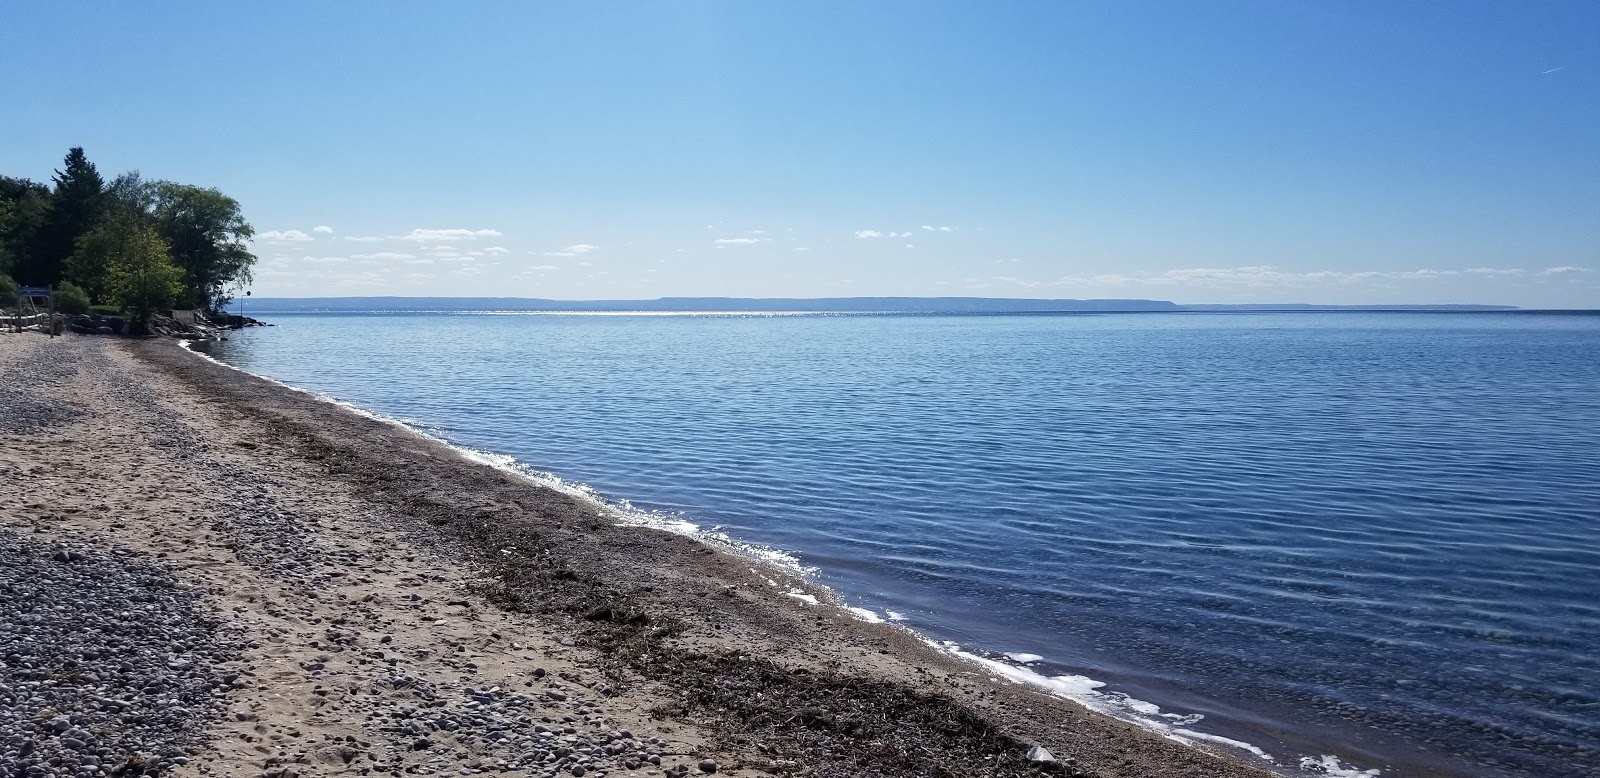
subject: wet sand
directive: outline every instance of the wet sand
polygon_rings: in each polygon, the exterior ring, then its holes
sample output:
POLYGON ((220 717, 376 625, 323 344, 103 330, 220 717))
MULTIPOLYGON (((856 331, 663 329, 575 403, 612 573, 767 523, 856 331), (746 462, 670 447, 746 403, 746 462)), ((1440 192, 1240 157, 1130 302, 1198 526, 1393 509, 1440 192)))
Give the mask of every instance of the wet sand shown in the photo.
MULTIPOLYGON (((863 623, 810 583, 672 533, 615 524, 602 507, 469 460, 441 443, 197 357, 171 341, 0 334, 0 531, 93 561, 131 551, 193 591, 223 653, 175 661, 201 664, 213 680, 209 698, 192 703, 193 734, 150 743, 137 764, 182 775, 462 774, 649 775, 688 774, 854 776, 1264 776, 1255 766, 1179 743, 1001 678, 941 653, 892 625, 863 623), (1059 760, 1041 765, 1026 758, 1036 744, 1059 760), (782 595, 793 587, 824 597, 818 604, 782 595)), ((37 657, 29 668, 70 661, 52 673, 56 695, 81 687, 84 719, 101 725, 100 742, 114 742, 120 722, 113 673, 92 672, 113 656, 37 657)), ((0 694, 0 724, 35 728, 33 753, 55 748, 51 725, 23 697, 0 694)), ((19 757, 0 726, 0 766, 19 757)), ((96 755, 103 775, 134 755, 96 755)), ((33 565, 76 564, 35 553, 33 565)))

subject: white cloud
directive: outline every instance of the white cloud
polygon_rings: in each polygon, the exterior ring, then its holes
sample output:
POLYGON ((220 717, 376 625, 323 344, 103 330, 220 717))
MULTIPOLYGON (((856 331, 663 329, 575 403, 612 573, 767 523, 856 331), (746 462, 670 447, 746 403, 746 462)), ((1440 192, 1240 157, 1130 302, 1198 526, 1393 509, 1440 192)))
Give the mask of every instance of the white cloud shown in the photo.
POLYGON ((351 259, 362 260, 402 260, 413 259, 416 257, 411 254, 391 252, 377 252, 372 254, 352 255, 351 259))
POLYGON ((548 265, 540 265, 527 268, 528 270, 545 271, 561 270, 558 266, 548 265))
POLYGON ((384 238, 380 236, 343 236, 343 240, 363 242, 372 242, 384 240, 384 238))
POLYGON ((794 252, 809 252, 811 249, 807 247, 796 247, 791 250, 794 252))
POLYGON ((291 242, 310 241, 315 239, 303 231, 297 230, 280 231, 274 230, 262 233, 256 236, 257 240, 276 242, 291 242))
POLYGON ((499 246, 495 246, 484 249, 482 253, 489 255, 501 255, 508 254, 509 250, 499 246))
POLYGON ((302 262, 323 263, 339 263, 349 261, 344 257, 324 257, 304 256, 300 258, 302 262))
POLYGON ((1591 272, 1589 268, 1570 266, 1561 266, 1557 267, 1548 268, 1541 272, 1541 275, 1557 275, 1577 273, 1591 272))
POLYGON ((859 230, 854 233, 856 238, 863 239, 871 239, 883 237, 883 233, 876 230, 859 230))
POLYGON ((318 225, 313 228, 313 233, 330 234, 334 231, 330 226, 322 225, 318 225))
POLYGON ((1525 272, 1521 269, 1500 269, 1483 267, 1485 268, 1471 268, 1466 270, 1465 273, 1484 275, 1498 276, 1519 275, 1525 272))
POLYGON ((905 248, 910 249, 914 249, 916 248, 916 244, 907 243, 906 245, 905 243, 905 248))
POLYGON ((471 230, 467 229, 420 229, 414 229, 407 235, 398 237, 409 240, 421 242, 453 241, 460 240, 475 240, 482 237, 501 237, 502 233, 496 230, 490 229, 471 230))
POLYGON ((724 239, 717 239, 712 242, 718 245, 747 245, 762 243, 765 239, 751 238, 726 238, 724 239))
POLYGON ((590 244, 576 244, 554 252, 544 252, 543 256, 573 257, 589 253, 599 248, 598 246, 590 244))

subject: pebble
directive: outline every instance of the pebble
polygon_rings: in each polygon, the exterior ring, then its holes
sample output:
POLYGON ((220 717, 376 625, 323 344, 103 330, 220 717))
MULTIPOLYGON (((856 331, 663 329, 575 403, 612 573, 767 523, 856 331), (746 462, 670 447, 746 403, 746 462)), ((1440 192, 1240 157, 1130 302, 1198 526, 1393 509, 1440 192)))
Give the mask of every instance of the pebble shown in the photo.
POLYGON ((0 527, 0 776, 99 775, 119 768, 137 753, 168 762, 204 740, 205 729, 221 712, 221 664, 235 657, 233 641, 198 607, 198 592, 180 587, 169 572, 142 555, 120 548, 68 548, 39 542, 0 527))

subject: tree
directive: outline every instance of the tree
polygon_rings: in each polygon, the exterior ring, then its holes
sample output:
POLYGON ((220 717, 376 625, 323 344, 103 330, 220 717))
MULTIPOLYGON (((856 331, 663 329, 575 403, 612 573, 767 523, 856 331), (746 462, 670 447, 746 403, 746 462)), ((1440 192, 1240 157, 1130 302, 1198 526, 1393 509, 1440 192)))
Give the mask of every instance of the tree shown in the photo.
POLYGON ((248 249, 247 242, 253 235, 253 228, 244 220, 238 202, 214 189, 163 181, 152 185, 154 223, 171 248, 173 260, 182 271, 182 293, 178 302, 185 307, 221 309, 229 299, 225 290, 229 287, 247 284, 252 278, 250 270, 256 258, 248 249))
POLYGON ((155 230, 147 226, 137 225, 130 230, 120 251, 108 265, 106 279, 108 295, 130 314, 132 332, 146 331, 151 316, 155 311, 168 308, 182 290, 181 281, 183 273, 172 261, 166 244, 155 230))
POLYGON ((104 206, 104 181, 93 164, 88 161, 82 147, 73 147, 66 156, 63 168, 56 171, 47 214, 34 239, 32 249, 19 265, 20 281, 36 285, 53 285, 58 283, 65 269, 66 261, 74 252, 77 239, 91 230, 102 214, 104 206))
POLYGON ((111 301, 109 294, 109 281, 112 268, 123 261, 124 256, 135 248, 142 232, 153 232, 153 228, 142 220, 137 213, 119 211, 107 215, 90 231, 78 239, 76 250, 68 261, 65 276, 82 287, 92 300, 103 303, 111 301))
POLYGON ((67 262, 65 277, 83 287, 92 300, 106 302, 108 269, 127 248, 131 234, 140 227, 155 228, 153 212, 155 197, 153 186, 144 182, 137 170, 117 177, 105 190, 104 214, 95 227, 78 239, 74 253, 67 262))
POLYGON ((26 179, 0 176, 0 272, 20 274, 20 268, 29 260, 49 208, 50 189, 42 184, 26 179))

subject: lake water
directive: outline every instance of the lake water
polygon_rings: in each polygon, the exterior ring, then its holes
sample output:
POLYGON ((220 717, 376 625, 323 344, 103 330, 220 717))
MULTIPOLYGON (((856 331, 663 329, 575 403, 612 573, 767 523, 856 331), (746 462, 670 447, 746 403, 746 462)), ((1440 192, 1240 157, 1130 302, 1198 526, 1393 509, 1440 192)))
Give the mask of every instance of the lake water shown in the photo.
POLYGON ((1084 676, 1108 684, 1089 700, 1175 731, 1252 743, 1292 772, 1302 760, 1389 775, 1600 776, 1600 316, 1520 314, 1164 314, 1013 316, 354 314, 262 314, 277 327, 244 331, 207 351, 227 363, 423 426, 459 445, 507 456, 658 516, 681 517, 736 539, 790 552, 853 604, 974 653, 1019 664, 1041 676, 1084 676))

